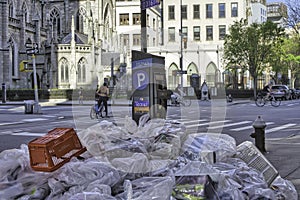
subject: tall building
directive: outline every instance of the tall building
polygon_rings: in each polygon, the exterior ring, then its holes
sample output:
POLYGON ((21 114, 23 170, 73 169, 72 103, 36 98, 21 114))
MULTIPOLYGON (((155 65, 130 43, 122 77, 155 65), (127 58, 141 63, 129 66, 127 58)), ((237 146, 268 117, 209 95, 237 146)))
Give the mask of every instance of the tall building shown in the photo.
MULTIPOLYGON (((180 81, 180 77, 176 75, 176 71, 184 70, 188 73, 183 75, 184 79, 183 86, 190 86, 190 78, 192 74, 197 74, 202 82, 206 81, 207 85, 212 89, 217 88, 227 81, 224 63, 222 58, 223 52, 223 45, 225 36, 228 32, 230 25, 241 19, 248 19, 249 23, 253 22, 264 21, 266 17, 265 6, 265 2, 240 0, 226 0, 215 2, 210 1, 184 0, 163 0, 164 32, 164 43, 160 50, 160 54, 166 57, 166 66, 168 74, 168 87, 175 88, 180 81), (183 59, 181 67, 180 61, 181 46, 183 46, 182 55, 183 59), (180 43, 181 39, 183 44, 180 43)), ((248 86, 252 87, 248 77, 248 86)), ((245 72, 244 76, 249 77, 245 72)))
POLYGON ((282 27, 286 27, 287 25, 287 18, 288 16, 287 11, 287 7, 284 3, 280 2, 276 2, 272 3, 268 3, 267 6, 267 16, 268 20, 269 20, 278 25, 282 27))
POLYGON ((36 49, 35 59, 36 63, 38 88, 68 88, 73 89, 81 87, 86 88, 94 87, 111 73, 111 63, 102 62, 103 57, 108 58, 116 49, 116 41, 113 39, 116 37, 115 16, 115 1, 107 0, 101 0, 93 1, 87 0, 83 1, 63 0, 24 0, 20 1, 14 0, 0 0, 0 7, 0 82, 6 84, 7 88, 33 88, 32 56, 27 54, 29 45, 28 44, 26 49, 26 43, 31 42, 36 49), (22 61, 28 62, 28 70, 24 71, 20 70, 19 66, 22 61))

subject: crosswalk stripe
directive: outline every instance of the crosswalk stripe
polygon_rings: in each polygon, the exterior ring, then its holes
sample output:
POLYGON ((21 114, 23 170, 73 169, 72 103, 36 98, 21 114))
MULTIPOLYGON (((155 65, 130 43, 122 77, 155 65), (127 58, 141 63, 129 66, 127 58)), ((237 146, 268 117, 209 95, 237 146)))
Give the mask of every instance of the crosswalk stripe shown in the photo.
MULTIPOLYGON (((239 128, 231 129, 229 130, 234 131, 240 131, 244 130, 251 129, 253 128, 252 124, 251 126, 247 126, 239 128)), ((275 123, 274 122, 266 122, 266 125, 270 125, 275 123)))
POLYGON ((239 122, 228 124, 222 125, 210 127, 207 127, 207 129, 215 129, 227 127, 239 125, 244 124, 250 123, 253 121, 241 121, 243 122, 239 122))
POLYGON ((287 124, 277 127, 271 129, 267 129, 265 132, 265 133, 269 133, 284 129, 290 127, 297 125, 295 124, 289 124, 291 123, 287 124))
POLYGON ((43 136, 47 133, 35 133, 25 132, 22 132, 18 133, 14 133, 11 135, 20 136, 37 136, 38 137, 43 136))
POLYGON ((183 122, 185 121, 182 122, 186 125, 187 124, 189 124, 197 122, 203 122, 208 120, 204 119, 201 119, 199 120, 191 120, 183 122))
POLYGON ((204 126, 208 125, 222 123, 229 122, 232 120, 224 120, 220 121, 214 121, 200 124, 196 124, 185 126, 188 128, 197 127, 204 126))

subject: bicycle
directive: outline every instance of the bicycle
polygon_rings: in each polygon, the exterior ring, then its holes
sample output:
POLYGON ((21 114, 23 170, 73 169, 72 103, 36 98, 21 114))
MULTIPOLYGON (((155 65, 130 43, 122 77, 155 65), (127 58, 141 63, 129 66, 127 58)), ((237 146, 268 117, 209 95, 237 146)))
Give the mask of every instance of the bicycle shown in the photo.
POLYGON ((177 93, 176 94, 178 95, 172 94, 171 97, 171 104, 178 105, 186 106, 190 106, 191 104, 191 99, 183 95, 185 95, 184 93, 181 95, 177 93))
POLYGON ((99 102, 95 101, 95 104, 91 106, 90 113, 90 118, 93 119, 97 118, 98 120, 99 116, 106 116, 104 115, 105 113, 104 105, 102 103, 100 106, 100 110, 98 107, 98 103, 99 102))
POLYGON ((269 97, 268 98, 265 96, 264 96, 260 93, 259 93, 256 98, 255 100, 255 104, 259 107, 263 107, 267 102, 267 101, 271 101, 270 102, 273 107, 277 107, 280 106, 281 102, 281 100, 280 99, 276 99, 273 93, 270 93, 269 97))

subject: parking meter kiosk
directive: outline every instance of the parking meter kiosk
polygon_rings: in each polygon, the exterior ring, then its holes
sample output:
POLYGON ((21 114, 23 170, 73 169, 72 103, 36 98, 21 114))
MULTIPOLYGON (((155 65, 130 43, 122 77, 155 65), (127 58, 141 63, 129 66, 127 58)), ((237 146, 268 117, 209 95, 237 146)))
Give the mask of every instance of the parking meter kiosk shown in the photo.
POLYGON ((141 116, 145 114, 149 114, 151 118, 165 118, 167 110, 167 87, 166 83, 165 62, 165 57, 156 56, 151 54, 133 50, 132 53, 132 118, 138 123, 141 116))

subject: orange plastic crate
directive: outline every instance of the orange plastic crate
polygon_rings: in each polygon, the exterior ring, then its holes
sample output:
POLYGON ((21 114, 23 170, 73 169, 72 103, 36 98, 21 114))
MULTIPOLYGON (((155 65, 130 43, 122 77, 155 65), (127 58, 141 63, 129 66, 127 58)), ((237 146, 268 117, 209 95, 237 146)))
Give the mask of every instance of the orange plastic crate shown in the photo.
POLYGON ((33 170, 50 172, 55 170, 59 168, 65 164, 65 163, 69 162, 72 157, 77 156, 81 154, 86 151, 86 148, 82 146, 78 137, 74 129, 72 128, 56 128, 48 132, 45 136, 30 141, 28 146, 29 150, 30 158, 30 163, 33 170))

